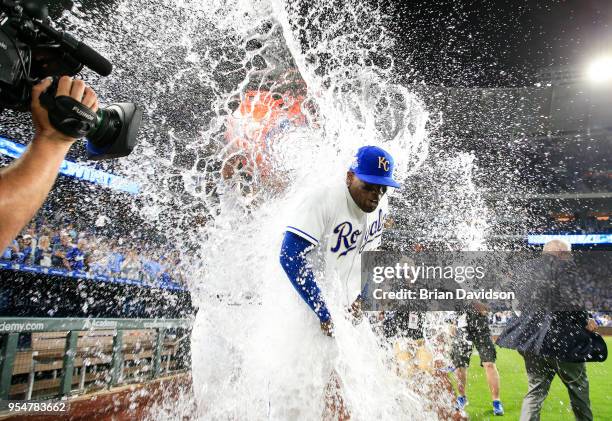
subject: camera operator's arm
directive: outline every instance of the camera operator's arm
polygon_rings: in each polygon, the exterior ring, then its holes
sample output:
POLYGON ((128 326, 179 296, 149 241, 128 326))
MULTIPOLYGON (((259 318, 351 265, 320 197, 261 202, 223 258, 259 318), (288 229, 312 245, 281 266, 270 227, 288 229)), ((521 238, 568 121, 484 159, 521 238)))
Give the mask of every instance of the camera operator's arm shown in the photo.
MULTIPOLYGON (((32 89, 32 117, 36 135, 22 156, 4 168, 0 169, 0 250, 4 250, 10 242, 33 216, 43 203, 54 183, 63 160, 75 139, 67 136, 56 130, 50 123, 47 112, 41 105, 39 99, 40 94, 51 85, 51 79, 45 79, 32 89)), ((64 76, 59 81, 56 96, 70 96, 93 110, 97 112, 98 106, 96 94, 91 88, 87 87, 83 81, 64 76)))

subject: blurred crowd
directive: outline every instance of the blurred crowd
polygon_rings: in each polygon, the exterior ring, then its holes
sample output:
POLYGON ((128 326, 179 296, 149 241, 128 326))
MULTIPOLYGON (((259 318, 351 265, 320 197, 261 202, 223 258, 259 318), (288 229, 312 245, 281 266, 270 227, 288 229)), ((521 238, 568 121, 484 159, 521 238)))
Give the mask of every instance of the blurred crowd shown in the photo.
POLYGON ((152 246, 144 246, 141 240, 128 240, 124 238, 110 238, 106 235, 97 235, 94 230, 79 230, 72 224, 68 224, 59 229, 55 229, 46 224, 32 223, 2 253, 0 260, 25 265, 62 269, 68 272, 74 272, 118 278, 138 280, 151 285, 167 282, 171 282, 185 287, 184 273, 181 269, 181 258, 178 250, 168 248, 163 250, 152 246))
POLYGON ((612 327, 612 314, 608 313, 594 313, 593 316, 599 326, 610 327, 612 327))
POLYGON ((579 213, 581 212, 571 213, 563 212, 561 213, 554 213, 550 215, 549 219, 540 226, 533 230, 533 233, 550 234, 575 234, 579 235, 586 234, 608 234, 612 233, 612 214, 608 212, 595 212, 579 213))

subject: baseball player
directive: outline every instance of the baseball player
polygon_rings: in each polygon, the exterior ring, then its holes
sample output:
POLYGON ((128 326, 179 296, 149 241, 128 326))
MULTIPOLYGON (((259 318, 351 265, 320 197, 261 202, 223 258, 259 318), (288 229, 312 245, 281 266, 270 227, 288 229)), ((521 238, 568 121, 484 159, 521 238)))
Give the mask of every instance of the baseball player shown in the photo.
MULTIPOLYGON (((287 225, 281 249, 280 262, 294 288, 313 312, 313 317, 317 317, 324 335, 333 336, 334 332, 333 320, 342 314, 333 314, 326 301, 330 291, 334 291, 335 304, 339 304, 350 312, 358 322, 361 317, 360 279, 361 255, 364 251, 375 250, 380 244, 389 202, 385 194, 388 187, 398 188, 400 184, 393 179, 394 161, 390 154, 377 146, 364 146, 359 149, 346 176, 346 185, 321 189, 302 201, 287 225)), ((348 419, 349 413, 340 394, 341 384, 333 373, 326 392, 326 411, 341 419, 348 419)))

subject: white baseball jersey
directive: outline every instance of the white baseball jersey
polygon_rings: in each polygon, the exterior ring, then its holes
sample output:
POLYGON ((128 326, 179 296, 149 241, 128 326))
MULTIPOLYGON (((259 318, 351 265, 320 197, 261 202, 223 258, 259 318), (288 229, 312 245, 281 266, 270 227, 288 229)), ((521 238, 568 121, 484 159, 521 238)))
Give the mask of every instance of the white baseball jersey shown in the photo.
POLYGON ((384 224, 388 211, 388 200, 386 194, 382 197, 376 210, 367 214, 359 208, 352 198, 346 185, 336 187, 327 188, 305 198, 297 208, 295 213, 287 225, 287 230, 307 240, 316 246, 313 271, 317 282, 323 291, 328 291, 331 286, 328 282, 339 282, 341 285, 333 285, 339 292, 344 305, 350 305, 357 297, 361 291, 361 252, 375 250, 380 246, 384 224))

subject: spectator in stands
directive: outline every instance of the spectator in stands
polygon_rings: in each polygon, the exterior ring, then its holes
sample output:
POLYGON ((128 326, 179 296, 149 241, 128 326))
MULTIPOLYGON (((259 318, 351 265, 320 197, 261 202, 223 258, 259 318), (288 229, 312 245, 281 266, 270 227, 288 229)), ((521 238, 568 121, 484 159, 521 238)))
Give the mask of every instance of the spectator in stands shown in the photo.
POLYGON ((77 242, 78 233, 73 224, 71 223, 69 223, 64 229, 70 236, 73 242, 77 242))
POLYGON ((21 260, 23 255, 21 251, 23 246, 23 240, 21 236, 18 236, 12 243, 11 247, 10 245, 11 251, 11 262, 16 263, 20 263, 21 260))
POLYGON ((69 262, 70 270, 82 272, 87 270, 85 263, 85 259, 87 251, 87 242, 84 238, 78 239, 77 246, 71 248, 66 254, 66 260, 69 262))
MULTIPOLYGON (((33 87, 31 108, 33 124, 35 128, 35 136, 22 156, 0 171, 0 250, 5 249, 41 206, 53 185, 58 174, 61 163, 72 145, 76 139, 67 136, 56 130, 49 121, 47 110, 41 106, 39 98, 41 93, 51 85, 52 79, 48 78, 33 87)), ((64 75, 59 81, 56 96, 69 96, 95 111, 99 108, 96 93, 81 80, 74 80, 70 77, 64 75)))
POLYGON ((52 229, 50 237, 51 244, 53 247, 59 244, 60 244, 60 232, 58 231, 53 231, 52 229))
POLYGON ((39 229, 40 236, 47 236, 51 241, 51 237, 53 236, 53 230, 49 227, 45 225, 44 225, 39 229))
POLYGON ((114 243, 111 246, 111 252, 108 256, 108 270, 111 276, 115 276, 116 277, 120 276, 121 272, 121 267, 122 263, 125 259, 124 255, 120 252, 118 248, 113 247, 114 243))
POLYGON ((160 273, 158 276, 160 286, 165 286, 169 284, 175 284, 179 282, 179 278, 174 274, 173 269, 175 269, 172 264, 164 254, 160 258, 160 273))
POLYGON ((141 278, 141 265, 139 257, 134 249, 130 249, 127 253, 125 260, 121 264, 121 276, 128 279, 132 279, 136 280, 141 278))
POLYGON ((161 274, 162 268, 160 264, 155 257, 151 254, 149 254, 147 259, 143 261, 143 265, 144 279, 151 283, 155 282, 161 274))
POLYGON ((94 248, 91 253, 88 257, 88 269, 89 273, 96 275, 107 275, 108 271, 108 250, 105 242, 101 240, 97 242, 97 247, 94 248))
POLYGON ((63 231, 60 234, 60 244, 55 245, 53 248, 52 262, 52 266, 69 270, 71 269, 67 256, 74 246, 72 245, 70 236, 67 232, 63 231))
POLYGON ((31 237, 36 238, 37 230, 36 224, 35 222, 31 222, 27 227, 24 234, 30 235, 31 237))
POLYGON ((49 236, 43 234, 39 239, 35 252, 34 260, 34 264, 45 267, 51 267, 52 263, 52 259, 53 251, 50 240, 49 236))
POLYGON ((55 267, 70 271, 85 272, 96 275, 120 277, 146 281, 157 285, 166 284, 176 284, 184 286, 185 282, 181 267, 181 256, 178 250, 166 249, 161 257, 152 250, 141 252, 132 244, 125 244, 122 239, 117 240, 100 237, 89 237, 87 233, 62 218, 59 230, 42 222, 40 217, 37 224, 33 222, 5 250, 0 259, 17 263, 47 267, 55 267), (55 243, 51 238, 55 236, 55 243))
POLYGON ((182 264, 180 255, 178 251, 175 250, 170 252, 169 257, 169 263, 166 268, 167 272, 172 280, 178 283, 182 286, 186 285, 182 270, 182 264))
POLYGON ((5 248, 1 256, 0 255, 0 259, 8 261, 10 261, 12 257, 13 244, 15 241, 14 239, 13 241, 9 246, 5 248))
POLYGON ((32 264, 34 259, 34 247, 35 242, 30 234, 25 234, 22 238, 22 244, 23 248, 21 250, 22 255, 19 263, 24 264, 32 264))
POLYGON ((3 252, 2 257, 3 260, 11 261, 15 261, 18 257, 19 249, 19 243, 17 239, 13 239, 3 252))

